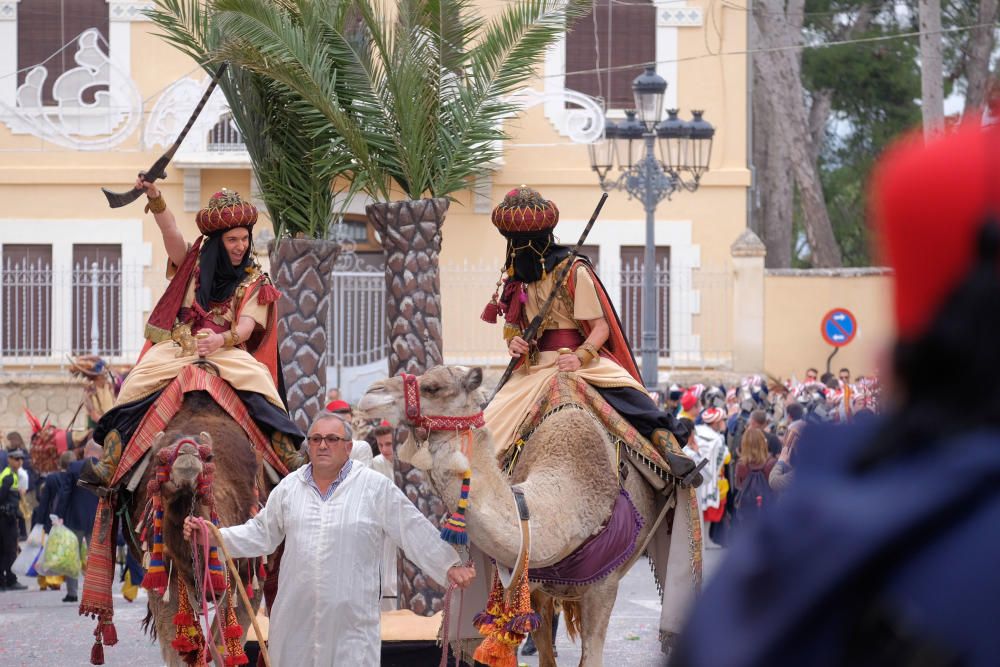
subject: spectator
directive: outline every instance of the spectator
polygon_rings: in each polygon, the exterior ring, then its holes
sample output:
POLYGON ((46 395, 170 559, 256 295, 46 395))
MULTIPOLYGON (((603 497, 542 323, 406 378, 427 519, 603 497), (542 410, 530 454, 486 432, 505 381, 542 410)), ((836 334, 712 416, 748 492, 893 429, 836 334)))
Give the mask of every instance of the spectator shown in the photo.
POLYGON ((849 385, 851 381, 851 374, 848 368, 845 367, 840 369, 838 373, 838 378, 844 386, 849 385))
MULTIPOLYGON (((68 486, 60 485, 60 494, 57 499, 56 511, 54 512, 77 537, 82 550, 86 540, 90 539, 97 509, 98 499, 91 491, 77 484, 85 460, 75 460, 71 458, 64 473, 68 486)), ((67 593, 62 602, 78 602, 78 578, 66 577, 67 593)), ((102 448, 91 440, 84 449, 84 459, 93 459, 95 464, 102 454, 102 448)))
POLYGON ((24 459, 24 453, 20 450, 8 451, 8 464, 0 473, 0 591, 9 590, 25 590, 26 586, 19 583, 11 568, 17 556, 18 544, 18 528, 17 517, 20 513, 20 497, 18 473, 24 459))
POLYGON ((746 429, 741 442, 741 454, 736 466, 735 479, 735 507, 737 520, 744 520, 764 507, 773 495, 768 482, 769 476, 776 463, 776 458, 769 453, 763 431, 756 429, 746 429))
POLYGON ((764 433, 769 453, 774 456, 778 456, 781 452, 782 448, 782 444, 781 440, 767 429, 768 421, 767 413, 763 410, 757 409, 751 412, 748 429, 756 429, 764 433))
POLYGON ((326 401, 327 407, 327 411, 334 411, 330 408, 330 404, 341 400, 341 393, 339 388, 332 388, 327 392, 326 401))
MULTIPOLYGON (((373 460, 373 453, 370 445, 365 440, 353 440, 353 445, 350 454, 350 459, 366 467, 371 467, 373 460)), ((338 399, 328 403, 326 412, 332 414, 339 415, 348 421, 352 421, 353 415, 353 411, 349 403, 343 400, 338 399)))
POLYGON ((806 376, 805 383, 813 382, 817 382, 819 377, 819 371, 815 368, 808 368, 806 372, 806 376))
POLYGON ((374 457, 372 464, 372 468, 388 477, 390 480, 394 480, 394 476, 393 467, 394 463, 393 434, 393 429, 388 421, 383 420, 378 426, 373 429, 373 434, 379 454, 374 457))

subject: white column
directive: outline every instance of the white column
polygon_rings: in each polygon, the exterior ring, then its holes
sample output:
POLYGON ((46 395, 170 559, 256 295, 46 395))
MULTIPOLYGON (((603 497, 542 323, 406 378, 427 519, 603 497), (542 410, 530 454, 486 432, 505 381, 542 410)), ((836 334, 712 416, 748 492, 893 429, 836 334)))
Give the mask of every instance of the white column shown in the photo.
MULTIPOLYGON (((7 74, 15 72, 18 68, 17 63, 17 7, 19 0, 1 0, 0 5, 0 73, 7 74)), ((18 79, 16 75, 0 77, 0 108, 4 105, 13 107, 15 103, 16 88, 18 79)))

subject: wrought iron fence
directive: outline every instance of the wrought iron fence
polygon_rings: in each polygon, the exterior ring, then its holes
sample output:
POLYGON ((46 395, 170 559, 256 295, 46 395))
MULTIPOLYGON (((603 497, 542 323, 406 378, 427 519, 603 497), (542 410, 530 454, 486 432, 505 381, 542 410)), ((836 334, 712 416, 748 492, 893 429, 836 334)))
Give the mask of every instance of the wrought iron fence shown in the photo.
POLYGON ((226 114, 212 128, 209 133, 207 143, 207 150, 211 152, 239 152, 246 151, 246 146, 241 134, 233 119, 231 114, 226 114))
POLYGON ((91 353, 103 356, 116 363, 133 363, 142 343, 141 323, 144 311, 148 309, 149 290, 143 286, 143 267, 124 266, 120 259, 103 259, 97 262, 84 259, 67 268, 54 267, 50 259, 6 258, 0 268, 0 320, 3 330, 0 340, 0 364, 34 367, 66 364, 68 355, 91 353))
MULTIPOLYGON (((637 257, 629 261, 622 262, 620 273, 620 285, 621 289, 620 314, 625 335, 632 345, 637 357, 642 339, 642 310, 644 279, 644 265, 637 257)), ((656 297, 655 319, 657 331, 657 348, 659 357, 670 357, 670 266, 669 259, 665 258, 654 266, 656 297)))
POLYGON ((327 329, 328 352, 331 365, 337 367, 352 367, 363 366, 383 360, 388 356, 388 345, 385 333, 385 279, 382 271, 334 271, 327 329))

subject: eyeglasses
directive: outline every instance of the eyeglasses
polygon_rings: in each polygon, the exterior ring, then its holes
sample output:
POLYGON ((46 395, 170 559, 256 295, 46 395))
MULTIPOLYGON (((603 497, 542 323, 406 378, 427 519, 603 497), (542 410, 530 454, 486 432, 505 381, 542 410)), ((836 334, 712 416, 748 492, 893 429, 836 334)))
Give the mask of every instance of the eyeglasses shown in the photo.
POLYGON ((347 443, 352 441, 348 438, 345 438, 332 434, 321 435, 317 434, 309 435, 307 439, 310 445, 318 446, 320 443, 325 442, 330 447, 342 442, 347 443))

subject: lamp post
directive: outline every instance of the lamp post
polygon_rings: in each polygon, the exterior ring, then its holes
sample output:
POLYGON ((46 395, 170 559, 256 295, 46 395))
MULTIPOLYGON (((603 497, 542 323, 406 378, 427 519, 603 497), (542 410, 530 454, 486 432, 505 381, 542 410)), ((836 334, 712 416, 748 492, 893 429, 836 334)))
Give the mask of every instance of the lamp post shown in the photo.
POLYGON ((714 132, 713 126, 702 118, 703 111, 693 111, 692 121, 681 120, 676 109, 668 109, 668 117, 660 122, 667 82, 655 72, 653 66, 648 68, 632 82, 636 110, 626 111, 626 119, 618 123, 606 118, 604 136, 589 145, 591 167, 598 175, 602 190, 622 190, 643 203, 646 216, 642 302, 641 371, 643 383, 649 389, 656 389, 658 370, 658 348, 656 318, 655 247, 654 229, 655 213, 658 203, 680 189, 692 192, 698 189, 701 177, 708 169, 714 132), (612 173, 616 165, 619 173, 612 173), (657 142, 660 149, 657 157, 657 142))

